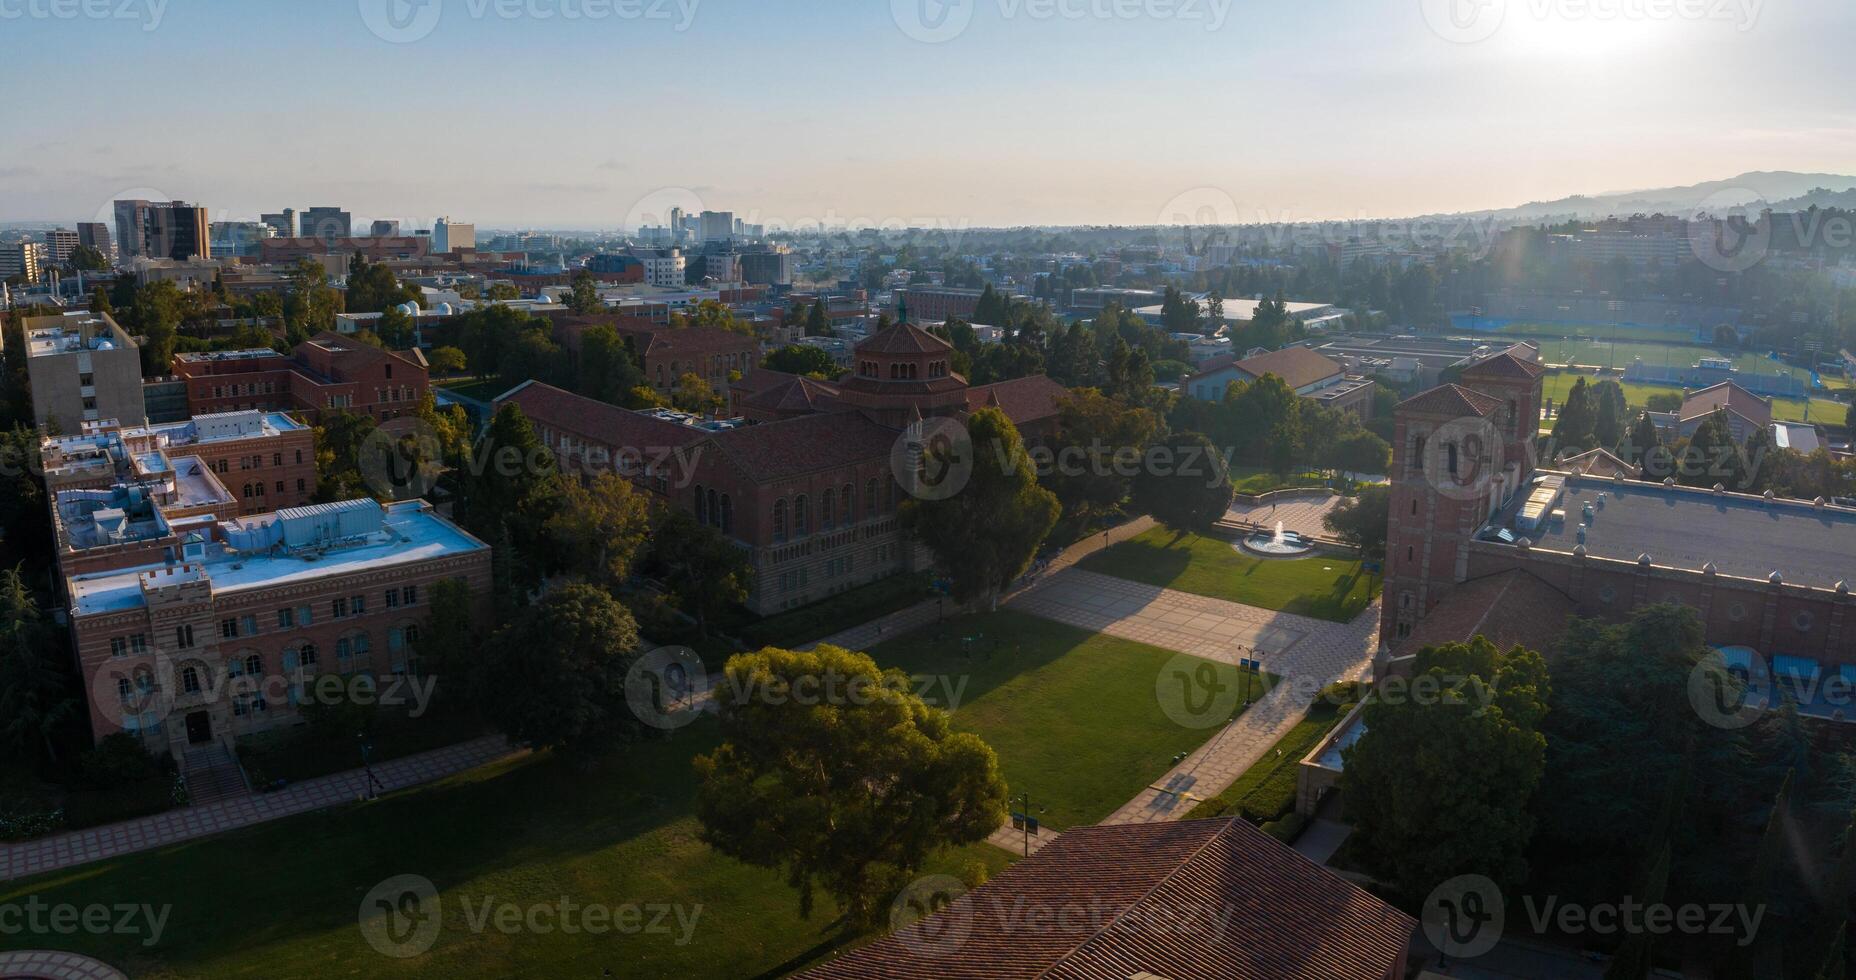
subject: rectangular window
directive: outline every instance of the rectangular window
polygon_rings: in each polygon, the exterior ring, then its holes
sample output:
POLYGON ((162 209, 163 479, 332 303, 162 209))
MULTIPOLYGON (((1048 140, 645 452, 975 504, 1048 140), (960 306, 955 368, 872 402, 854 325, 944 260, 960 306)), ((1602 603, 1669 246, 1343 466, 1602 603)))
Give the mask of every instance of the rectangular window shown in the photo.
POLYGON ((332 618, 339 619, 347 616, 348 600, 343 598, 331 599, 332 618))
POLYGON ((256 617, 252 615, 241 616, 240 626, 242 634, 248 636, 257 634, 256 617))
POLYGON ((403 590, 404 604, 410 606, 418 604, 419 600, 418 586, 414 585, 408 585, 403 590))
POLYGON ((236 619, 229 618, 221 621, 221 632, 222 638, 229 639, 233 639, 237 638, 239 634, 238 623, 236 619))
POLYGON ((131 652, 135 654, 143 654, 147 652, 147 639, 146 634, 137 633, 139 634, 132 634, 129 638, 131 652))
POLYGON ((180 649, 191 649, 194 645, 194 633, 192 625, 180 625, 175 628, 176 646, 180 649))
POLYGON ((313 617, 311 607, 307 605, 298 607, 297 613, 297 620, 299 625, 307 627, 313 623, 313 617))
POLYGON ((399 607, 400 602, 400 591, 396 589, 387 589, 384 594, 386 607, 390 609, 399 607))
POLYGON ((291 629, 294 625, 294 610, 287 608, 277 610, 277 623, 279 629, 291 629))
POLYGON ((350 598, 351 611, 353 615, 358 616, 365 614, 365 597, 361 595, 357 595, 350 598))
POLYGON ((128 642, 126 637, 112 637, 110 640, 111 657, 123 657, 127 655, 128 651, 128 642))

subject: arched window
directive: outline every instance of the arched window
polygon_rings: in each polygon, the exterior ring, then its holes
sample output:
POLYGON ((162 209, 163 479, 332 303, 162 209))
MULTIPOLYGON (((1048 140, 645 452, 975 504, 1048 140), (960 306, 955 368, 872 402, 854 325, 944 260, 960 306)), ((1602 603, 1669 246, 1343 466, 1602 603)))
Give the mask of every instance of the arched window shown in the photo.
POLYGON ((802 494, 795 497, 793 507, 794 537, 804 536, 809 533, 808 499, 806 495, 802 494))
POLYGON ((698 524, 708 524, 706 505, 705 491, 702 485, 697 484, 694 491, 694 513, 698 524))
POLYGON ((855 494, 853 486, 847 483, 842 487, 841 496, 843 511, 842 517, 844 525, 849 526, 855 523, 855 494))
POLYGON ((877 513, 878 502, 877 497, 877 479, 873 477, 867 480, 865 488, 864 503, 864 511, 867 518, 877 513))
POLYGON ((184 693, 197 694, 201 689, 201 681, 198 669, 193 666, 182 667, 181 676, 181 686, 184 693))
POLYGON ((244 662, 246 673, 252 676, 258 676, 264 674, 263 665, 261 656, 255 652, 246 657, 244 662))
POLYGON ((787 535, 787 509, 785 500, 781 499, 774 502, 772 514, 772 534, 774 542, 785 542, 787 535))
POLYGON ((733 529, 732 520, 732 502, 729 494, 723 493, 720 500, 720 529, 725 534, 731 534, 733 529))
POLYGON ((830 530, 834 525, 834 509, 835 495, 832 489, 828 488, 822 492, 820 512, 820 527, 821 531, 830 530))
POLYGON ((707 491, 708 524, 719 526, 721 517, 717 491, 712 488, 707 491))
POLYGON ((306 669, 316 666, 318 659, 318 652, 316 646, 312 643, 303 643, 299 650, 299 664, 306 669))

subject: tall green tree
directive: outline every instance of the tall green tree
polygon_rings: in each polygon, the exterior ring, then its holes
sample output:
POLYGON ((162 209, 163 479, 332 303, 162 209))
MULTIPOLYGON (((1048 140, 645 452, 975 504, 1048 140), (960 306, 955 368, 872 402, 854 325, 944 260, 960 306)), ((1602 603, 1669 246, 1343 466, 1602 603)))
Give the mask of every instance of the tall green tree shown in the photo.
POLYGON ((1557 415, 1552 432, 1552 442, 1556 451, 1574 453, 1593 448, 1597 418, 1597 409, 1593 402, 1592 392, 1584 377, 1576 379, 1557 415))
POLYGON ((1226 459, 1205 435, 1194 432, 1176 432, 1154 441, 1143 455, 1141 470, 1134 482, 1134 495, 1137 504, 1161 523, 1178 532, 1207 533, 1228 511, 1235 494, 1226 459))
POLYGON ((700 634, 707 637, 711 618, 747 598, 752 582, 752 568, 745 551, 717 529, 699 522, 690 512, 678 508, 663 513, 651 534, 651 567, 663 579, 680 608, 696 618, 700 634))
POLYGON ((630 576, 634 560, 644 552, 651 534, 649 503, 644 496, 634 490, 630 479, 608 471, 584 483, 575 479, 563 479, 561 506, 543 525, 558 566, 608 590, 617 590, 630 576))
POLYGON ((646 728, 626 703, 625 678, 640 653, 637 626, 628 610, 604 591, 586 583, 573 583, 551 591, 490 638, 472 669, 470 687, 474 701, 484 718, 513 741, 530 743, 537 748, 556 748, 586 761, 621 739, 639 736, 646 728))
POLYGON ((79 710, 71 691, 71 678, 63 663, 57 632, 28 591, 20 566, 0 572, 0 753, 24 763, 57 759, 55 732, 79 710))
POLYGON ((825 646, 806 653, 771 648, 729 659, 724 683, 716 688, 724 742, 713 752, 697 758, 697 812, 703 842, 746 864, 779 869, 798 892, 802 917, 812 914, 818 889, 834 899, 846 923, 859 930, 874 922, 887 897, 913 877, 937 849, 980 841, 1005 822, 1007 789, 993 751, 975 735, 955 731, 945 711, 923 704, 900 671, 882 672, 868 655, 825 646))
POLYGON ((1356 497, 1345 500, 1323 517, 1324 527, 1343 542, 1359 550, 1362 558, 1371 561, 1384 561, 1386 554, 1388 529, 1390 518, 1390 486, 1376 484, 1362 487, 1356 497))
POLYGON ((581 268, 573 275, 566 299, 567 304, 572 311, 579 314, 592 314, 600 311, 605 306, 598 293, 598 282, 590 271, 581 268))
POLYGON ((1093 388, 1076 389, 1060 400, 1056 430, 1051 442, 1046 485, 1056 494, 1065 515, 1080 522, 1115 511, 1130 493, 1133 479, 1140 471, 1145 448, 1159 430, 1160 418, 1148 409, 1128 406, 1093 388))
POLYGON ((935 555, 938 566, 949 575, 955 600, 965 603, 986 596, 995 605, 999 594, 1026 569, 1062 510, 1054 494, 1040 486, 1018 431, 1000 409, 983 407, 967 419, 970 446, 929 446, 922 464, 933 472, 955 472, 971 468, 965 486, 950 495, 932 494, 902 502, 899 515, 903 525, 935 555), (960 460, 961 452, 970 452, 971 459, 960 460))
POLYGON ((1426 648, 1418 653, 1413 675, 1435 686, 1436 696, 1378 694, 1363 710, 1365 732, 1347 754, 1340 785, 1372 871, 1409 899, 1420 900, 1447 879, 1470 872, 1486 875, 1505 888, 1520 884, 1527 876, 1525 850, 1535 828, 1530 803, 1544 771, 1546 740, 1540 731, 1551 692, 1545 662, 1538 653, 1516 647, 1504 653, 1480 635, 1467 642, 1426 648))

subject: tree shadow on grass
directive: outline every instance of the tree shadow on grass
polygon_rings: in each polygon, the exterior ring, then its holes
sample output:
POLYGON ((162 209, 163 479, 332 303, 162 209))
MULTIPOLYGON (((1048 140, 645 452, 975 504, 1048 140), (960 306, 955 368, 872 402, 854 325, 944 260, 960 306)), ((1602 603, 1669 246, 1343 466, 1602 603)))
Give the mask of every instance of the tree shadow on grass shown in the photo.
POLYGON ((1090 631, 1010 610, 951 617, 873 647, 870 654, 881 668, 897 668, 918 679, 916 690, 932 706, 945 707, 947 689, 937 682, 922 683, 921 678, 959 677, 965 681, 959 696, 967 704, 1023 675, 1055 663, 1096 635, 1090 631))

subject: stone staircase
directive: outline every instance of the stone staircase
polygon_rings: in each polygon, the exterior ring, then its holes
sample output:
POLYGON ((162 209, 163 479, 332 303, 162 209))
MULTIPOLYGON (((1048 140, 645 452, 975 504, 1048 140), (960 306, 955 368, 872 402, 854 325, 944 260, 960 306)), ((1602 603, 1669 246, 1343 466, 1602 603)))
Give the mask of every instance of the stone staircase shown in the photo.
POLYGON ((181 770, 186 780, 191 804, 196 805, 248 795, 249 791, 243 772, 227 748, 217 743, 187 749, 182 756, 181 770))

